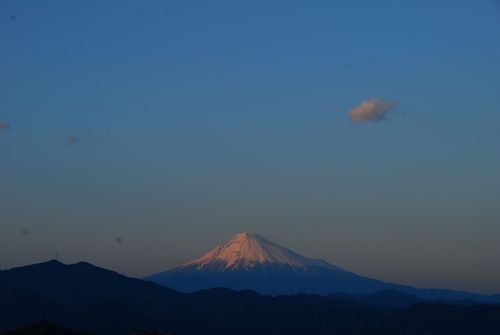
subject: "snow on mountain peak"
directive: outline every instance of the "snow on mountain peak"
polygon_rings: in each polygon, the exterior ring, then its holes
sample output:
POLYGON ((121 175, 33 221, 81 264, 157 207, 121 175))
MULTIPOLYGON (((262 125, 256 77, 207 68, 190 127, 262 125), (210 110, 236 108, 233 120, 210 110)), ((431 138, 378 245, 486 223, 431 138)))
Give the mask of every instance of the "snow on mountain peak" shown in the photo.
POLYGON ((184 265, 193 267, 200 269, 216 266, 222 270, 237 268, 251 268, 258 265, 266 265, 277 264, 303 268, 314 266, 324 267, 336 270, 342 270, 322 260, 316 260, 307 258, 274 243, 257 234, 253 233, 244 232, 235 235, 227 241, 219 245, 201 257, 190 262, 184 265))

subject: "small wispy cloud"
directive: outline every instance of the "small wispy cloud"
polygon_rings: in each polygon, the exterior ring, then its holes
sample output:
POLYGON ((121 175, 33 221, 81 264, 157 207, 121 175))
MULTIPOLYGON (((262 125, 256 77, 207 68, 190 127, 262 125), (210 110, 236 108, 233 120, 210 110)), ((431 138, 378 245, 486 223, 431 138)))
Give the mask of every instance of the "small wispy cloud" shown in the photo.
POLYGON ((68 136, 67 140, 67 144, 68 144, 72 145, 78 143, 79 141, 79 139, 75 136, 68 136))
POLYGON ((5 131, 10 129, 10 124, 6 123, 0 123, 0 131, 5 131))
POLYGON ((392 101, 383 101, 378 98, 371 98, 371 99, 363 101, 360 105, 349 110, 348 113, 349 118, 355 123, 359 123, 376 122, 385 119, 386 115, 392 108, 396 106, 396 103, 392 101))

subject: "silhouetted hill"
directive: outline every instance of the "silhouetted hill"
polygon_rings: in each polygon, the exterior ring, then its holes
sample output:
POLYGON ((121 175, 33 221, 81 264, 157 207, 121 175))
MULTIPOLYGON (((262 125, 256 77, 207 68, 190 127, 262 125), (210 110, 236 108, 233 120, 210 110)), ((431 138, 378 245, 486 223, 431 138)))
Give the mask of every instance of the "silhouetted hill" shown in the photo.
MULTIPOLYGON (((367 295, 354 295, 341 292, 332 293, 326 296, 330 298, 342 299, 350 301, 354 301, 371 306, 376 307, 396 309, 400 309, 414 305, 418 303, 440 303, 452 305, 474 306, 483 302, 467 299, 424 299, 414 295, 408 294, 392 289, 390 290, 383 290, 367 295)), ((500 305, 496 302, 492 302, 493 305, 500 305)), ((493 301, 496 299, 491 296, 491 300, 493 301)))
POLYGON ((478 334, 485 335, 496 335, 500 334, 500 310, 499 306, 487 305, 463 306, 459 305, 450 305, 438 303, 432 304, 417 304, 407 309, 402 310, 396 313, 391 319, 387 328, 393 332, 397 331, 402 334, 414 335, 421 334, 446 335, 452 334, 455 335, 478 334))
POLYGON ((384 290, 372 294, 361 297, 360 301, 366 304, 376 306, 399 309, 411 306, 415 304, 423 301, 423 299, 413 295, 403 293, 396 290, 384 290))
POLYGON ((84 262, 69 265, 54 260, 46 262, 11 269, 0 273, 0 287, 9 287, 32 292, 47 296, 57 302, 69 305, 80 305, 110 301, 125 302, 129 300, 146 302, 151 297, 167 299, 183 295, 180 292, 138 279, 127 277, 112 271, 97 267, 91 264, 84 262))
POLYGON ((126 277, 115 272, 100 268, 84 262, 68 265, 55 261, 41 263, 7 270, 0 273, 0 331, 45 319, 55 321, 72 329, 78 329, 89 333, 107 330, 116 333, 123 333, 137 328, 146 329, 150 326, 155 327, 169 324, 164 316, 179 309, 178 304, 186 304, 185 299, 180 299, 184 294, 143 280, 126 277), (159 322, 155 317, 158 312, 163 319, 159 322))
POLYGON ((396 309, 413 303, 414 297, 394 291, 386 291, 366 296, 355 296, 344 294, 334 294, 328 297, 311 294, 265 296, 249 290, 237 292, 224 288, 216 288, 185 294, 144 281, 127 277, 86 263, 67 265, 53 261, 0 272, 0 332, 47 320, 79 332, 92 334, 121 335, 151 331, 162 331, 180 335, 211 334, 365 334, 442 334, 443 328, 450 334, 500 334, 500 307, 483 305, 471 306, 451 306, 444 304, 418 304, 408 308, 396 309))

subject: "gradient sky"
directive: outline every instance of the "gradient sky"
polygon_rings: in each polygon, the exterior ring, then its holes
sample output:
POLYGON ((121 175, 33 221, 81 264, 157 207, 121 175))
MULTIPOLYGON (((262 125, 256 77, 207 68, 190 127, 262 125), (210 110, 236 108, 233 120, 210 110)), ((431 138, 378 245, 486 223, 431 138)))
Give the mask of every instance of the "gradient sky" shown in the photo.
POLYGON ((240 231, 253 231, 309 257, 321 258, 359 274, 422 287, 442 287, 487 293, 500 292, 500 2, 487 0, 395 1, 21 1, 0 1, 0 126, 0 207, 0 267, 8 268, 58 257, 65 262, 87 261, 136 277, 164 270, 199 255, 240 231), (357 124, 350 121, 348 111, 374 97, 392 106, 382 121, 357 124))

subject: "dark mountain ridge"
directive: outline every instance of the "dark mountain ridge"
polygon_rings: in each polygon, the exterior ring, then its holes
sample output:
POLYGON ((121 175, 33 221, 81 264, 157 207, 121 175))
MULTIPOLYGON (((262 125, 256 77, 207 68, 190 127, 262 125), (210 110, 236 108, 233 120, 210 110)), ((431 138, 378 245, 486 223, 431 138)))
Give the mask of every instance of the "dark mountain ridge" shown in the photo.
POLYGON ((418 334, 413 331, 425 324, 426 334, 439 334, 441 328, 456 334, 472 334, 471 329, 481 329, 482 334, 500 334, 500 307, 483 305, 469 306, 454 306, 446 304, 432 304, 420 302, 408 308, 399 308, 410 304, 412 297, 395 292, 380 292, 370 296, 352 296, 339 294, 328 297, 312 294, 265 296, 249 290, 237 292, 226 288, 216 288, 188 294, 180 293, 153 283, 131 278, 85 263, 67 265, 53 261, 0 272, 0 332, 45 320, 51 321, 78 332, 93 334, 126 334, 139 331, 164 331, 173 334, 302 334, 306 333, 325 334, 381 334, 418 334), (465 333, 453 325, 454 320, 469 332, 465 333), (407 327, 402 333, 398 329, 403 326, 407 327))

